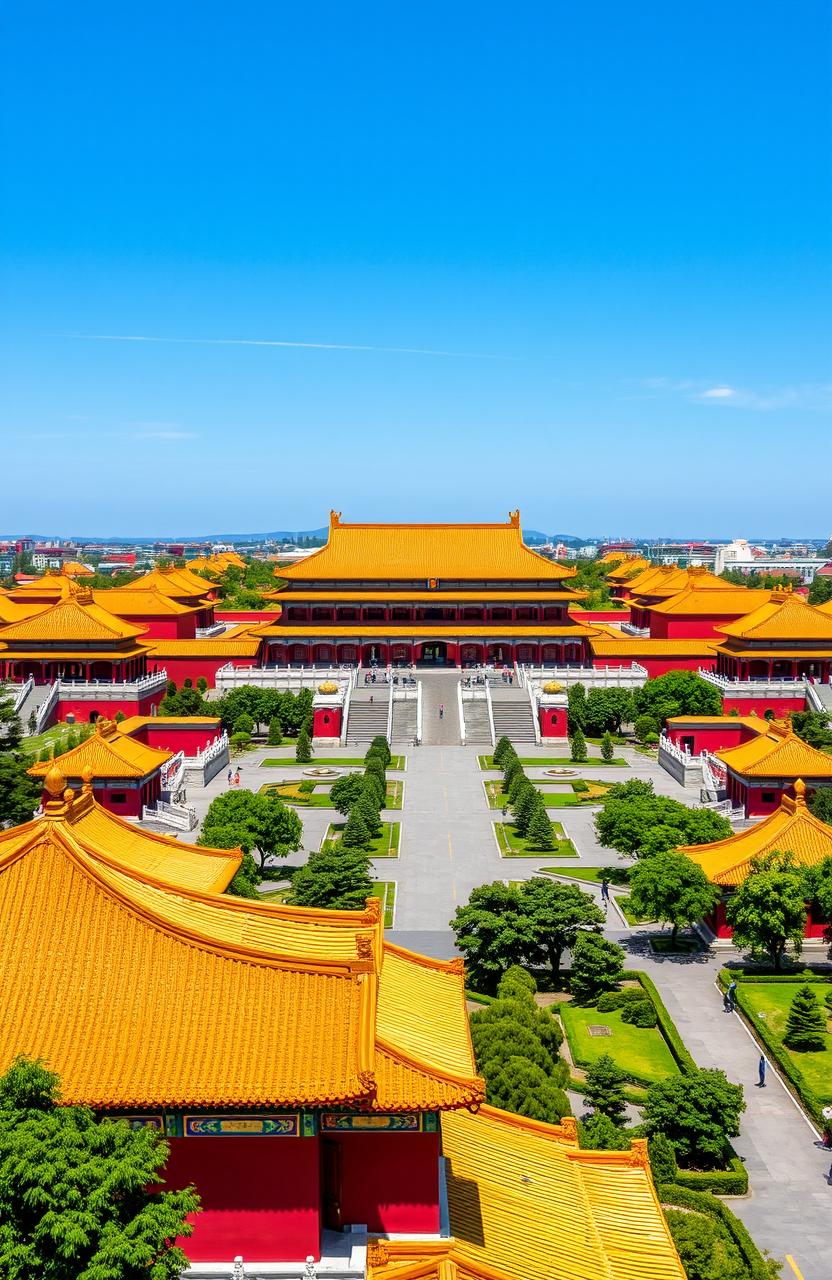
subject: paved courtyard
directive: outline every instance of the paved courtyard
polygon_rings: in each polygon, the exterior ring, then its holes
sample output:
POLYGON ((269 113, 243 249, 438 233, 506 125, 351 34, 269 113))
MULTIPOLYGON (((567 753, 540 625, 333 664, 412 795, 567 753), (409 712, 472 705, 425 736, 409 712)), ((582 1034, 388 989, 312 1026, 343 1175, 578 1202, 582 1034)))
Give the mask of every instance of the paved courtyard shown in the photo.
MULTIPOLYGON (((738 1015, 725 1015, 713 978, 728 957, 725 952, 690 959, 654 956, 639 931, 622 928, 612 911, 607 932, 630 949, 630 964, 650 972, 689 1049, 700 1065, 722 1067, 730 1078, 745 1085, 747 1106, 737 1150, 747 1164, 753 1194, 730 1202, 760 1245, 781 1259, 792 1255, 805 1280, 828 1280, 832 1274, 832 1185, 827 1177, 831 1156, 818 1145, 817 1137, 773 1071, 765 1091, 755 1087, 758 1050, 738 1015)), ((387 813, 386 820, 402 821, 400 858, 375 860, 376 875, 397 881, 397 906, 393 936, 398 943, 444 958, 453 954, 453 939, 448 924, 457 906, 465 903, 473 887, 493 879, 525 879, 543 865, 615 865, 617 854, 599 847, 593 833, 593 808, 563 808, 555 815, 580 854, 579 861, 542 854, 533 858, 500 858, 492 826, 502 815, 488 807, 482 781, 500 776, 481 772, 477 758, 479 748, 456 746, 454 705, 446 698, 446 717, 438 723, 438 703, 425 708, 437 721, 429 736, 442 739, 432 745, 393 744, 393 750, 407 756, 404 780, 404 809, 387 813)), ((582 773, 620 781, 633 776, 652 780, 657 791, 695 806, 699 793, 684 790, 650 758, 627 748, 620 750, 629 766, 606 768, 591 760, 582 773)), ((289 759, 279 767, 261 767, 262 760, 276 756, 275 748, 259 748, 242 757, 242 785, 255 789, 267 782, 300 776, 301 767, 289 759)), ((319 845, 335 811, 318 808, 299 811, 303 824, 303 851, 289 859, 295 866, 319 845)), ((211 799, 228 788, 225 771, 204 790, 187 796, 202 819, 211 799)), ((362 748, 323 749, 318 755, 345 759, 360 756, 362 748)), ((559 750, 523 746, 521 755, 559 755, 559 750)), ((529 766, 530 777, 544 776, 529 766)), ((198 832, 182 838, 196 840, 198 832)))

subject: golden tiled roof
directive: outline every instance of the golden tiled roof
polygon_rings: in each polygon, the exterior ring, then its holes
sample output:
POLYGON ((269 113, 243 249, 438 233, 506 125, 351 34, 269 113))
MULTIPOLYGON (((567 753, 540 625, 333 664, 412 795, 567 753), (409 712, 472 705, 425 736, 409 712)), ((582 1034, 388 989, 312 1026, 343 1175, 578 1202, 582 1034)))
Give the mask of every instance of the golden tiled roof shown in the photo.
POLYGON ((118 723, 118 730, 123 735, 132 735, 144 727, 151 726, 162 729, 169 727, 175 728, 180 726, 214 728, 220 725, 220 716, 200 715, 177 715, 164 716, 156 715, 139 715, 128 717, 118 723))
POLYGON ((576 1122, 569 1118, 557 1126, 542 1124, 484 1106, 475 1114, 459 1111, 442 1116, 442 1148, 446 1160, 451 1239, 433 1242, 398 1240, 372 1242, 368 1255, 370 1280, 555 1280, 685 1280, 683 1270, 652 1184, 644 1140, 634 1142, 631 1152, 582 1151, 577 1147, 576 1122))
POLYGON ((229 639, 224 636, 183 639, 151 638, 146 642, 147 658, 158 661, 168 657, 188 657, 252 657, 257 654, 260 644, 259 635, 252 635, 246 627, 245 633, 236 635, 229 639))
POLYGON ((66 576, 77 577, 94 576, 94 570, 84 563, 77 561, 65 561, 62 566, 62 571, 66 576))
MULTIPOLYGON (((75 800, 71 793, 47 803, 44 817, 0 834, 0 984, 6 995, 0 1029, 0 1072, 18 1053, 42 1059, 61 1077, 63 1101, 107 1108, 194 1106, 354 1105, 385 1110, 441 1109, 478 1104, 484 1096, 464 1022, 464 977, 461 963, 432 961, 397 950, 387 967, 380 904, 372 898, 363 912, 318 911, 272 905, 195 889, 172 860, 205 858, 205 852, 165 843, 160 857, 169 878, 147 870, 140 847, 136 857, 111 833, 89 793, 75 800), (72 818, 75 805, 90 806, 100 827, 97 833, 72 818)), ((64 780, 54 767, 45 782, 50 795, 60 796, 64 780)))
POLYGON ((28 771, 31 776, 44 777, 53 765, 57 765, 64 777, 73 780, 83 778, 87 772, 92 779, 145 778, 172 758, 172 752, 150 747, 121 732, 116 723, 100 718, 96 721, 95 732, 83 742, 51 761, 35 763, 28 771))
POLYGON ((408 603, 423 603, 441 607, 458 603, 474 603, 511 602, 548 604, 554 602, 575 602, 586 598, 587 592, 569 589, 557 590, 542 588, 535 591, 525 590, 418 590, 407 591, 359 590, 340 591, 321 589, 314 591, 295 590, 285 587, 263 594, 263 599, 278 602, 285 608, 295 604, 316 604, 325 608, 331 603, 408 603))
POLYGON ((753 713, 746 716, 716 715, 693 715, 669 717, 666 722, 668 726, 679 728, 702 726, 708 726, 723 725, 727 727, 743 726, 761 734, 767 733, 769 728, 769 722, 753 713))
POLYGON ((739 745, 721 750, 715 753, 731 771, 743 777, 760 778, 832 778, 832 757, 806 743, 793 732, 789 723, 770 722, 764 734, 739 745))
POLYGON ((408 623, 360 622, 339 623, 321 622, 310 624, 289 622, 260 625, 253 634, 271 639, 290 640, 294 638, 317 639, 324 643, 328 637, 351 637, 359 635, 366 638, 407 637, 430 639, 480 637, 498 639, 507 635, 517 638, 556 637, 579 639, 594 636, 597 628, 577 621, 562 625, 546 623, 499 621, 486 624, 462 621, 454 623, 435 623, 424 621, 408 623))
POLYGON ((702 589, 696 586, 689 586, 677 594, 650 607, 650 612, 665 616, 687 616, 694 615, 731 616, 746 615, 768 602, 772 593, 768 590, 754 590, 742 587, 731 589, 727 583, 722 583, 727 589, 702 589))
POLYGON ((28 582, 17 585, 13 588, 12 597, 24 601, 30 596, 41 597, 46 593, 51 594, 58 600, 65 591, 67 580, 62 573, 47 573, 28 582))
POLYGON ((625 585, 635 576, 654 566, 646 559, 640 556, 623 557, 615 553, 609 553, 598 562, 604 564, 618 560, 616 566, 607 573, 607 581, 612 585, 625 585))
POLYGON ((220 576, 230 567, 242 569, 246 567, 246 561, 235 552, 224 552, 208 557, 199 557, 188 561, 186 567, 189 572, 201 574, 208 573, 214 576, 220 576))
POLYGON ((190 573, 186 570, 168 570, 154 569, 131 582, 123 585, 117 589, 124 592, 144 592, 152 590, 179 600, 199 598, 216 589, 216 584, 190 573))
POLYGON ((146 629, 123 621, 94 602, 90 589, 79 587, 65 598, 16 623, 12 623, 2 629, 0 636, 4 644, 11 642, 37 644, 70 641, 102 643, 131 639, 145 634, 146 629))
POLYGON ((798 864, 806 867, 818 865, 832 855, 832 827, 814 816, 805 803, 805 783, 800 778, 794 783, 795 798, 784 797, 778 810, 754 825, 724 840, 696 846, 683 846, 678 850, 700 866, 711 883, 727 886, 735 886, 743 882, 751 870, 752 860, 773 853, 791 853, 798 864))
MULTIPOLYGON (((827 612, 808 604, 799 594, 792 592, 790 588, 772 590, 769 601, 737 621, 720 626, 718 630, 726 636, 740 638, 746 641, 822 640, 832 644, 832 620, 827 612)), ((758 656, 767 657, 767 650, 758 656)))
POLYGON ((631 656, 635 658, 641 655, 659 658, 664 656, 691 657, 701 656, 710 657, 715 650, 716 641, 705 638, 671 638, 667 639, 646 637, 616 636, 603 634, 590 639, 591 648, 596 657, 601 658, 613 656, 631 656))
POLYGON ((144 591, 112 588, 94 591, 94 601, 117 616, 182 616, 199 611, 201 605, 187 606, 173 597, 162 594, 157 588, 144 591))
POLYGON ((638 600, 665 600, 685 590, 693 589, 699 592, 737 592, 736 586, 713 574, 705 566, 693 566, 682 568, 675 564, 654 566, 626 583, 631 598, 638 600))
POLYGON ((22 604, 6 594, 1 594, 0 599, 0 629, 6 625, 26 619, 50 606, 43 603, 22 604))
POLYGON ((331 512, 328 543, 296 564, 280 567, 275 574, 282 579, 306 581, 323 579, 344 582, 352 579, 369 580, 525 580, 567 579, 576 573, 541 556, 523 544, 519 513, 514 511, 506 524, 349 524, 341 522, 340 513, 331 512))

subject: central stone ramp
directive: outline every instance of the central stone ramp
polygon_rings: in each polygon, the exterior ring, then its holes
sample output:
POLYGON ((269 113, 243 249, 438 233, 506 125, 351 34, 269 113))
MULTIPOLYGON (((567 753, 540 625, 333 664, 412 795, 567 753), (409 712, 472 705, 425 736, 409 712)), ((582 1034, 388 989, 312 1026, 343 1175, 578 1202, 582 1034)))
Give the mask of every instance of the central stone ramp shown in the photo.
POLYGON ((460 745, 461 735, 459 720, 459 674, 458 670, 434 671, 421 670, 416 674, 422 685, 422 741, 424 745, 460 745), (444 716, 440 720, 439 709, 444 704, 444 716))

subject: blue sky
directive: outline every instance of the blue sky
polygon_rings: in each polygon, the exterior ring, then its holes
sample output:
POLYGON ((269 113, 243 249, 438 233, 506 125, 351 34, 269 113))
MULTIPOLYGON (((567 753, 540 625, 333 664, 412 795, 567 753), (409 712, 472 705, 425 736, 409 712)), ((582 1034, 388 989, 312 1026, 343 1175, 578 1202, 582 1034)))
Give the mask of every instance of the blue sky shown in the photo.
POLYGON ((519 504, 526 525, 551 532, 729 535, 830 534, 832 171, 829 155, 831 10, 818 0, 668 3, 386 4, 155 3, 47 3, 7 7, 0 59, 2 106, 2 492, 0 528, 104 535, 318 527, 334 505, 349 519, 497 519, 519 504))

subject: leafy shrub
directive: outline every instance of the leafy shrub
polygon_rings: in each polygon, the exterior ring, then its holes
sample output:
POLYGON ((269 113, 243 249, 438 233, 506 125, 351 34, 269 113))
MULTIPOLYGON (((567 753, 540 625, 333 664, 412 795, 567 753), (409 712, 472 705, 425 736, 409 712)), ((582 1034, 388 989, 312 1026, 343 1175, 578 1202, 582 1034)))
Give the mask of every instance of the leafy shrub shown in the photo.
POLYGON ((655 717, 648 714, 637 716, 634 725, 635 735, 639 740, 644 741, 651 735, 658 735, 659 729, 659 724, 655 717))
POLYGON ((689 1280, 747 1280, 748 1271, 741 1253, 721 1222, 716 1219, 685 1211, 669 1210, 666 1215, 670 1231, 689 1280))
POLYGON ((605 992, 598 998, 595 1006, 599 1012, 609 1012, 617 1010, 629 1004, 645 1002, 645 993, 641 987, 635 988, 626 988, 622 990, 605 992))
POLYGON ((651 1136, 648 1141, 648 1152, 653 1179, 655 1184, 675 1182, 678 1172, 678 1167, 673 1146, 665 1134, 660 1132, 651 1136))
POLYGON ((304 779, 299 783, 298 790, 301 794, 310 794, 314 792, 315 786, 315 782, 309 779, 304 779))
POLYGON ((578 793, 584 793, 589 791, 589 783, 582 779, 577 779, 571 784, 573 792, 578 793))
POLYGON ((623 1008, 621 1014, 621 1021, 642 1028, 653 1028, 657 1026, 658 1019, 652 1004, 646 999, 628 1002, 623 1008))

